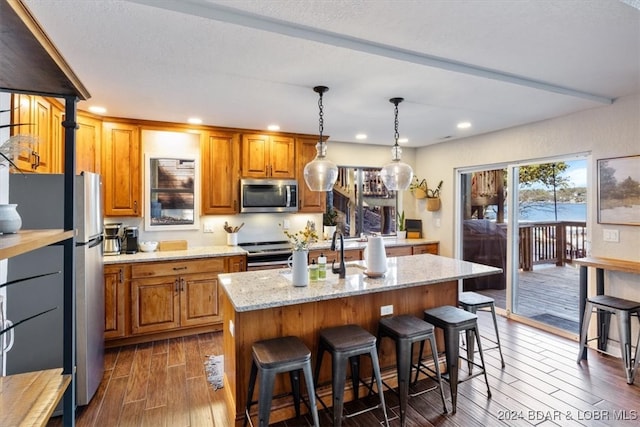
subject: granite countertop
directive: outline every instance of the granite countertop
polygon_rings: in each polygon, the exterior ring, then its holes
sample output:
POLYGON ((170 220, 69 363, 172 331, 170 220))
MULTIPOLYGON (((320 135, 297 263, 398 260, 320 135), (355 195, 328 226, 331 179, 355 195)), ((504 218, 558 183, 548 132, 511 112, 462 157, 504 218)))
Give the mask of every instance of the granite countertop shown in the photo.
POLYGON ((366 261, 348 262, 346 279, 340 279, 328 269, 326 281, 310 281, 307 287, 296 287, 292 285, 290 269, 265 270, 219 274, 219 281, 237 312, 250 311, 324 300, 431 284, 460 279, 490 275, 500 273, 502 269, 430 254, 387 258, 387 273, 382 278, 370 278, 365 275, 366 261))
POLYGON ((134 254, 108 255, 103 257, 104 265, 127 263, 163 261, 175 260, 195 258, 220 257, 238 255, 244 255, 248 252, 237 246, 226 246, 220 245, 218 246, 212 246, 196 247, 183 250, 165 251, 143 252, 138 252, 134 254))
MULTIPOLYGON (((399 239, 387 237, 383 239, 385 247, 404 246, 412 246, 417 245, 439 243, 439 240, 421 239, 399 239)), ((352 239, 345 239, 345 250, 362 249, 366 248, 367 240, 352 239)), ((331 244, 331 240, 322 240, 311 245, 310 250, 330 249, 331 244)))

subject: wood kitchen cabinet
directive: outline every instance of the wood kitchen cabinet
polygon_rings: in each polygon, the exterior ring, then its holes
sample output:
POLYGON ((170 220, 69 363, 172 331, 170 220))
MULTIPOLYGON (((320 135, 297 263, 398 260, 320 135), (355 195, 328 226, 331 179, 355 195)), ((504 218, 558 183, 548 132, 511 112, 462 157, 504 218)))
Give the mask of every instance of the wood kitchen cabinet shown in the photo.
POLYGON ((202 148, 202 214, 233 214, 239 212, 239 157, 240 147, 239 134, 235 133, 215 132, 211 131, 203 133, 202 148))
POLYGON ((295 142, 294 137, 274 135, 244 134, 242 137, 242 177, 249 178, 265 178, 292 179, 296 177, 295 165, 295 142))
POLYGON ((77 117, 76 144, 76 174, 85 171, 97 173, 101 173, 101 154, 102 126, 102 121, 85 114, 79 113, 77 117))
POLYGON ((385 247, 385 252, 387 257, 395 257, 411 255, 413 254, 413 250, 412 246, 387 246, 389 247, 385 247))
POLYGON ((60 143, 63 133, 61 127, 61 121, 54 123, 52 116, 52 105, 48 100, 40 96, 21 94, 13 94, 12 124, 21 123, 25 125, 15 127, 12 131, 12 135, 29 135, 35 138, 32 143, 27 143, 19 151, 14 162, 23 171, 42 173, 60 173, 60 164, 55 161, 61 151, 60 143), (54 125, 58 136, 57 140, 52 139, 52 129, 54 125))
POLYGON ((208 324, 221 321, 218 302, 218 273, 225 272, 225 258, 208 258, 204 259, 132 264, 131 271, 131 334, 142 334, 208 324))
POLYGON ((103 122, 102 157, 102 171, 104 195, 104 208, 105 216, 141 216, 142 212, 140 140, 140 126, 116 122, 103 122))
POLYGON ((245 255, 237 256, 227 257, 227 267, 226 272, 240 272, 247 271, 247 259, 245 255))
POLYGON ((126 314, 128 287, 130 279, 130 265, 124 264, 119 264, 115 265, 104 265, 104 289, 105 311, 105 339, 121 338, 126 336, 127 330, 125 322, 126 314))
POLYGON ((311 191, 307 186, 304 177, 304 169, 305 165, 314 159, 317 153, 316 146, 318 142, 318 138, 297 138, 297 169, 298 190, 299 202, 299 212, 304 213, 324 213, 326 206, 326 192, 311 191))
POLYGON ((431 254, 438 255, 439 253, 439 243, 435 242, 436 243, 431 243, 425 244, 415 245, 411 248, 413 248, 412 254, 414 255, 419 254, 431 254))
MULTIPOLYGON (((339 261, 339 252, 328 250, 310 250, 308 255, 310 263, 313 259, 317 260, 321 253, 323 253, 327 259, 327 265, 329 269, 334 260, 337 264, 339 261)), ((362 250, 358 249, 350 249, 344 251, 344 260, 345 262, 362 260, 362 250)))

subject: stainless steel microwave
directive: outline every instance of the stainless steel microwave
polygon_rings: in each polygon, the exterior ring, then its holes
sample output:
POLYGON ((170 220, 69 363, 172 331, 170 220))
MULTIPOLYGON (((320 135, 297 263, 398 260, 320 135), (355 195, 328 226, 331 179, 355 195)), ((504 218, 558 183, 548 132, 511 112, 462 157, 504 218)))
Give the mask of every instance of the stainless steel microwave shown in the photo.
POLYGON ((296 180, 255 179, 241 179, 241 207, 240 211, 244 213, 259 212, 298 212, 298 186, 296 180))

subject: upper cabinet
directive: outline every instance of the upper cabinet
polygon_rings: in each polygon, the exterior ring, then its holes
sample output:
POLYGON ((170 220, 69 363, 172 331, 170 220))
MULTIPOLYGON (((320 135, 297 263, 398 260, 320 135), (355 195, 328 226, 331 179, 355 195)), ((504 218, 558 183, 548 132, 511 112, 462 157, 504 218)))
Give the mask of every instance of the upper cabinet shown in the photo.
POLYGON ((102 171, 105 200, 104 207, 106 216, 142 216, 141 172, 140 139, 140 126, 116 122, 103 122, 103 130, 102 171))
MULTIPOLYGON (((13 135, 23 135, 32 137, 30 141, 26 139, 18 152, 14 161, 19 168, 24 171, 44 173, 60 173, 60 163, 56 161, 61 150, 60 144, 62 135, 61 122, 56 123, 52 117, 52 104, 43 97, 23 94, 13 94, 13 114, 12 123, 23 125, 14 127, 13 135), (55 135, 58 139, 53 139, 51 135, 55 135)), ((56 121, 61 115, 56 113, 56 121)))
POLYGON ((290 179, 295 178, 295 146, 294 137, 275 135, 246 134, 242 136, 242 177, 249 178, 267 178, 290 179))
POLYGON ((202 214, 233 214, 238 212, 239 206, 239 163, 240 141, 239 134, 233 133, 211 131, 203 133, 202 140, 202 214))
POLYGON ((87 171, 97 173, 101 173, 101 150, 102 128, 102 121, 85 114, 79 113, 77 119, 78 128, 76 130, 76 175, 83 171, 87 171))
POLYGON ((304 180, 304 169, 305 165, 314 159, 317 153, 316 146, 319 138, 297 138, 297 178, 298 184, 299 212, 310 213, 321 213, 325 212, 326 200, 326 192, 311 191, 307 186, 304 180))

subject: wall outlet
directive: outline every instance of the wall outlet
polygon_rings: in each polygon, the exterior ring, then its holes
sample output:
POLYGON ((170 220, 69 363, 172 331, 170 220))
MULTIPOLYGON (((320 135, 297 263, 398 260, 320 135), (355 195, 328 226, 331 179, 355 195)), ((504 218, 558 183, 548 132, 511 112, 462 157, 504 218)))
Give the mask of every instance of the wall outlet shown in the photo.
POLYGON ((290 226, 290 220, 284 219, 282 225, 283 230, 289 230, 290 226))
POLYGON ((213 222, 204 222, 203 231, 205 233, 214 233, 214 226, 213 222))
POLYGON ((606 242, 614 242, 618 243, 619 241, 619 231, 616 229, 603 229, 603 240, 606 242))
POLYGON ((381 306, 380 310, 380 314, 381 316, 392 315, 393 313, 393 305, 388 305, 384 306, 381 306))

